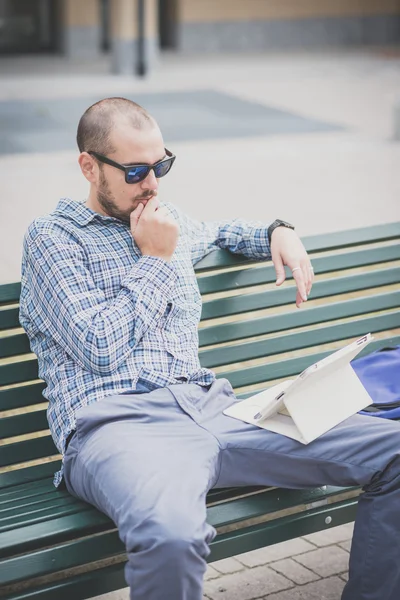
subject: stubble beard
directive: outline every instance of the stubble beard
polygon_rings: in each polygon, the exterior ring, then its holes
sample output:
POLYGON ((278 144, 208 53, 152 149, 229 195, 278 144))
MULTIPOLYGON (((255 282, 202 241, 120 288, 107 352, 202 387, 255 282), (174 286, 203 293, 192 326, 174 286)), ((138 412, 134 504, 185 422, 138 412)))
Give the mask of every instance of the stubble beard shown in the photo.
POLYGON ((122 221, 125 223, 130 224, 130 212, 123 211, 119 209, 115 201, 115 197, 111 193, 108 183, 102 170, 100 174, 99 187, 97 196, 97 200, 99 204, 106 213, 109 216, 113 217, 122 221))
MULTIPOLYGON (((100 176, 98 193, 97 194, 97 200, 99 204, 106 213, 107 215, 115 218, 129 225, 130 225, 130 215, 133 210, 133 207, 127 211, 123 211, 119 209, 116 203, 115 198, 112 194, 103 171, 101 171, 100 176)), ((138 201, 146 199, 147 200, 153 197, 154 193, 150 193, 135 197, 135 200, 138 201)))

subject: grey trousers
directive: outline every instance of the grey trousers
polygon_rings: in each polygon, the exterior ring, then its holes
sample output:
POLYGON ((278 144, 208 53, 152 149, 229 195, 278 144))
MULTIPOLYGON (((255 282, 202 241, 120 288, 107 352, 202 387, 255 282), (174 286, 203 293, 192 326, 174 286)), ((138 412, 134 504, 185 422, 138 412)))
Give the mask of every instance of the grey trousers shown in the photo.
POLYGON ((206 521, 205 499, 208 490, 215 486, 265 485, 292 488, 304 488, 328 484, 339 486, 362 485, 365 491, 360 497, 351 551, 349 580, 344 589, 342 600, 400 600, 400 423, 359 415, 348 419, 318 439, 307 445, 223 415, 222 410, 237 400, 228 381, 220 378, 209 389, 193 384, 176 385, 142 394, 115 395, 81 409, 77 412, 77 432, 72 438, 64 457, 65 483, 71 494, 90 503, 106 514, 115 522, 129 558, 124 573, 133 600, 201 600, 206 560, 215 531, 206 521))

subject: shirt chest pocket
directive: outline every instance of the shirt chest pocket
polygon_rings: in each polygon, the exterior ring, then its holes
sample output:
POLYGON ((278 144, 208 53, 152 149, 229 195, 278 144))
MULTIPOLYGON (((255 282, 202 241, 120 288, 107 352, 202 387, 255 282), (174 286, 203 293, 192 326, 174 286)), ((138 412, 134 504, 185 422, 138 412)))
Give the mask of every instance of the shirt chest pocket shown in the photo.
POLYGON ((200 295, 195 292, 192 294, 186 294, 182 296, 173 298, 168 304, 162 320, 161 328, 177 333, 191 329, 198 326, 201 314, 201 300, 200 295))

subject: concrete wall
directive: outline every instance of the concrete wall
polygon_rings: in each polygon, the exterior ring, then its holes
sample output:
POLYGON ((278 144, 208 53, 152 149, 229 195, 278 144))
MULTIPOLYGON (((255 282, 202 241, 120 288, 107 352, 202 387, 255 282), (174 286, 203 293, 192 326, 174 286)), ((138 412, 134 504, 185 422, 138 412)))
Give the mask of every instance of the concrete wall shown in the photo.
POLYGON ((179 47, 185 51, 200 51, 277 49, 303 47, 344 46, 362 44, 376 44, 393 43, 400 40, 400 0, 180 0, 180 28, 179 47))
POLYGON ((258 19, 299 19, 319 17, 335 17, 386 14, 400 14, 400 0, 181 0, 181 17, 183 22, 201 22, 258 19))
POLYGON ((98 0, 65 0, 62 4, 61 17, 62 24, 61 28, 63 33, 62 48, 64 54, 69 58, 88 59, 98 56, 100 49, 100 5, 98 0))
MULTIPOLYGON (((134 75, 137 69, 138 63, 138 5, 137 0, 111 0, 111 7, 112 39, 111 43, 112 57, 112 71, 117 74, 134 75)), ((158 53, 157 0, 146 0, 145 7, 145 20, 144 45, 145 63, 148 69, 151 69, 156 61, 158 53)))

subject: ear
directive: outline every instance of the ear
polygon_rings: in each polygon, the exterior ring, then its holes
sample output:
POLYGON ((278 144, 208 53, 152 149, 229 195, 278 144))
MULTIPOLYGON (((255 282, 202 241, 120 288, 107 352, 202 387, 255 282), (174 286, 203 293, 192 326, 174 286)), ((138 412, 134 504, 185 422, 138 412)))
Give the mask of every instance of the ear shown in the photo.
POLYGON ((93 184, 97 183, 99 171, 98 164, 91 155, 86 152, 82 152, 79 156, 78 161, 79 165, 84 176, 89 182, 93 184))

